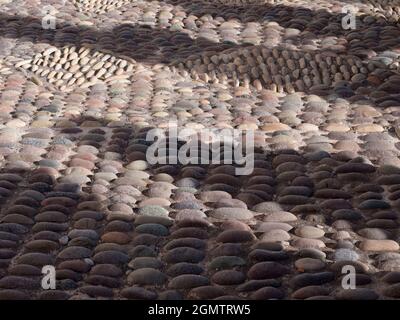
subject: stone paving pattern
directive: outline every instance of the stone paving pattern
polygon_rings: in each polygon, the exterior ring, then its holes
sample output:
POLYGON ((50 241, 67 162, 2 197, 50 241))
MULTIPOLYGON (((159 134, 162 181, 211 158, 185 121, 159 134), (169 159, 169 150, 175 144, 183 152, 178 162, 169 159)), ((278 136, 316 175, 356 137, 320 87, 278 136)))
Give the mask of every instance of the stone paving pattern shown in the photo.
POLYGON ((124 0, 8 1, 0 0, 0 299, 395 299, 400 297, 399 211, 400 207, 399 113, 400 101, 400 0, 329 1, 325 0, 162 0, 158 1, 124 0), (146 133, 152 128, 166 128, 169 120, 176 117, 183 127, 199 130, 209 128, 232 128, 256 131, 255 169, 250 176, 235 176, 234 165, 150 165, 146 161, 146 133), (57 290, 41 289, 42 265, 56 265, 57 290), (358 9, 356 30, 342 29, 342 7, 350 3, 358 9), (56 30, 44 30, 41 24, 44 6, 51 5, 58 10, 56 30), (342 266, 353 265, 357 272, 355 291, 341 288, 342 266))

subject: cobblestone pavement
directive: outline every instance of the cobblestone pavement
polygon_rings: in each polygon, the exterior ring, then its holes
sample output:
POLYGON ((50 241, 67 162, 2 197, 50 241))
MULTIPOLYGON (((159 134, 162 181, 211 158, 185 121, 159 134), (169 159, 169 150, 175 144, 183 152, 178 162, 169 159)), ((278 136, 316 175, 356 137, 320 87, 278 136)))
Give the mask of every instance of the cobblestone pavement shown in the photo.
POLYGON ((395 0, 330 1, 326 0, 162 0, 158 1, 130 0, 0 0, 0 299, 394 299, 400 297, 399 211, 400 207, 399 113, 400 101, 400 2, 395 0), (227 128, 255 131, 254 169, 251 175, 237 176, 234 164, 176 164, 150 165, 145 153, 151 144, 145 137, 152 128, 165 129, 171 119, 177 119, 179 127, 192 129, 227 128), (43 265, 55 265, 57 290, 44 290, 41 286, 43 265), (342 28, 343 7, 350 4, 358 9, 355 30, 342 28), (356 290, 347 290, 342 286, 343 266, 351 265, 356 272, 356 290), (51 17, 55 17, 55 29, 42 28, 51 17))

